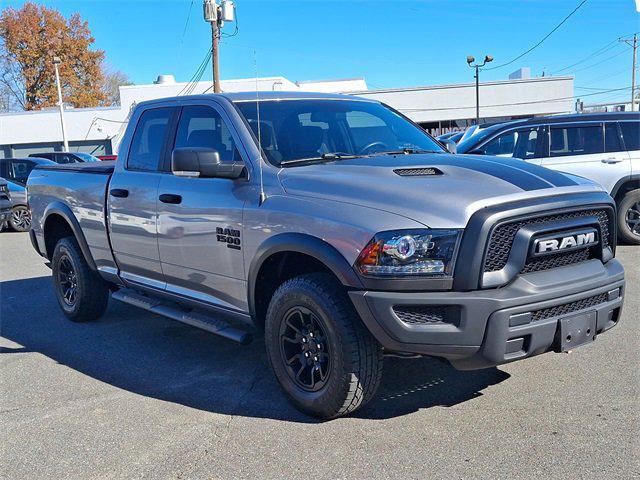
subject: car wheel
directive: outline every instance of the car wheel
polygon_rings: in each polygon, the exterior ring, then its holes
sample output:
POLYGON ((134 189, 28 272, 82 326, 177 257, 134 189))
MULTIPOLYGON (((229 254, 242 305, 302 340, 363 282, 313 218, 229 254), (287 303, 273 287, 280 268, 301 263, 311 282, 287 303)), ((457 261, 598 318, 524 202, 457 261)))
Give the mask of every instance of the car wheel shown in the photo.
POLYGON ((9 225, 14 231, 21 232, 26 232, 30 230, 31 224, 31 214, 29 209, 25 206, 20 205, 13 208, 11 216, 9 220, 9 225))
POLYGON ((618 206, 618 232, 620 237, 627 242, 636 245, 640 244, 640 188, 629 192, 623 197, 618 206))
POLYGON ((329 419, 349 414, 366 404, 375 394, 381 379, 382 369, 382 348, 363 325, 346 293, 332 276, 325 274, 309 274, 288 280, 279 287, 271 299, 265 322, 265 338, 268 360, 282 388, 296 408, 309 415, 323 419, 329 419))
POLYGON ((58 302, 65 315, 74 322, 82 322, 94 320, 100 317, 106 309, 109 297, 109 291, 108 284, 94 271, 88 265, 75 238, 71 237, 66 237, 59 240, 55 248, 51 264, 55 291, 58 302))

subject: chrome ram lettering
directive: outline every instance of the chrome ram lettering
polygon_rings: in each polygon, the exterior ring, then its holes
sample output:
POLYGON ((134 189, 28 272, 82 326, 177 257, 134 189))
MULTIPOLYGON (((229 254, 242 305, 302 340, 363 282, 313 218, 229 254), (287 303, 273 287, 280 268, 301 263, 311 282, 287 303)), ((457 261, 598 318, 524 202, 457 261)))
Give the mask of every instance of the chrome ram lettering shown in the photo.
POLYGON ((598 243, 597 235, 595 230, 582 232, 564 236, 541 239, 536 240, 535 244, 534 254, 540 254, 549 253, 561 250, 572 249, 594 245, 598 243))

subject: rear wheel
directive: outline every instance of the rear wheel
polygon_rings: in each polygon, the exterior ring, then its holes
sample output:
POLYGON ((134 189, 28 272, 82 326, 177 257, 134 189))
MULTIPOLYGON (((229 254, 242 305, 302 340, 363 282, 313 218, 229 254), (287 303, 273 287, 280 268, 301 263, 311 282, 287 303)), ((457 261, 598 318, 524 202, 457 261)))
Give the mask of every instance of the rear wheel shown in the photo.
POLYGON ((302 412, 323 419, 329 419, 348 414, 363 406, 374 396, 380 382, 382 371, 382 349, 359 319, 344 289, 328 274, 311 274, 297 277, 283 283, 274 294, 269 306, 265 323, 265 338, 269 362, 281 386, 292 402, 302 412))
POLYGON ((623 197, 618 206, 618 231, 621 238, 627 242, 633 244, 640 244, 640 188, 629 192, 623 197))
POLYGON ((9 220, 9 225, 14 231, 21 232, 26 232, 30 230, 31 224, 31 217, 30 210, 25 206, 21 205, 13 208, 11 216, 9 220))
POLYGON ((94 320, 100 317, 106 309, 109 297, 108 284, 94 271, 88 265, 75 238, 71 237, 66 237, 59 240, 55 247, 51 264, 52 268, 54 288, 59 305, 69 319, 76 322, 82 322, 94 320))

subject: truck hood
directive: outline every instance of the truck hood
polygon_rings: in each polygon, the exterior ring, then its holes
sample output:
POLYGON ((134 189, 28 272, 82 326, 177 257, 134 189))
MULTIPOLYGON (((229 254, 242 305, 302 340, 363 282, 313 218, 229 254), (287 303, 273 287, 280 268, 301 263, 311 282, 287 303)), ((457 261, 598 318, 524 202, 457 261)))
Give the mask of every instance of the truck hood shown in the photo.
POLYGON ((473 155, 421 154, 392 156, 384 155, 280 169, 279 176, 282 186, 288 194, 360 205, 401 215, 433 228, 460 228, 465 226, 473 213, 481 208, 499 203, 529 198, 587 191, 602 191, 601 187, 591 181, 575 176, 570 176, 516 159, 473 155))

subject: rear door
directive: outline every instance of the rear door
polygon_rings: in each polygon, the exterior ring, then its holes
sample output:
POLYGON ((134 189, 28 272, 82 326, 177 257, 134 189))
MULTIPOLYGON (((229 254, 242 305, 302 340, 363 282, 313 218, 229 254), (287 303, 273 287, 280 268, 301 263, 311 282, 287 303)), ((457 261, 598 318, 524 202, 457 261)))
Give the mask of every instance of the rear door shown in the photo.
POLYGON ((533 161, 540 157, 540 141, 543 131, 542 127, 538 126, 516 128, 505 131, 495 136, 480 146, 476 150, 481 152, 486 155, 492 155, 504 157, 511 157, 529 161, 533 161))
POLYGON ((548 129, 548 150, 541 163, 543 166, 556 170, 585 177, 602 185, 610 193, 618 181, 626 176, 630 175, 631 167, 629 157, 621 148, 617 124, 613 122, 582 122, 571 123, 549 124, 548 129))
MULTIPOLYGON (((246 310, 246 287, 242 247, 242 212, 249 185, 246 179, 180 177, 168 172, 161 179, 158 194, 161 199, 158 204, 159 250, 167 291, 190 297, 230 310, 246 310)), ((242 160, 236 146, 240 144, 233 126, 222 109, 214 101, 206 104, 187 104, 182 107, 175 135, 174 147, 199 147, 212 148, 218 151, 222 161, 242 160)))
POLYGON ((620 121, 619 126, 623 139, 624 148, 629 156, 631 164, 631 174, 635 176, 640 176, 640 121, 620 121))
POLYGON ((157 233, 157 209, 158 187, 162 174, 160 170, 166 153, 169 129, 175 110, 174 106, 146 109, 139 117, 128 151, 127 158, 122 158, 110 182, 107 202, 110 227, 110 237, 115 258, 120 270, 121 277, 126 280, 157 288, 164 288, 164 283, 158 250, 157 233))

